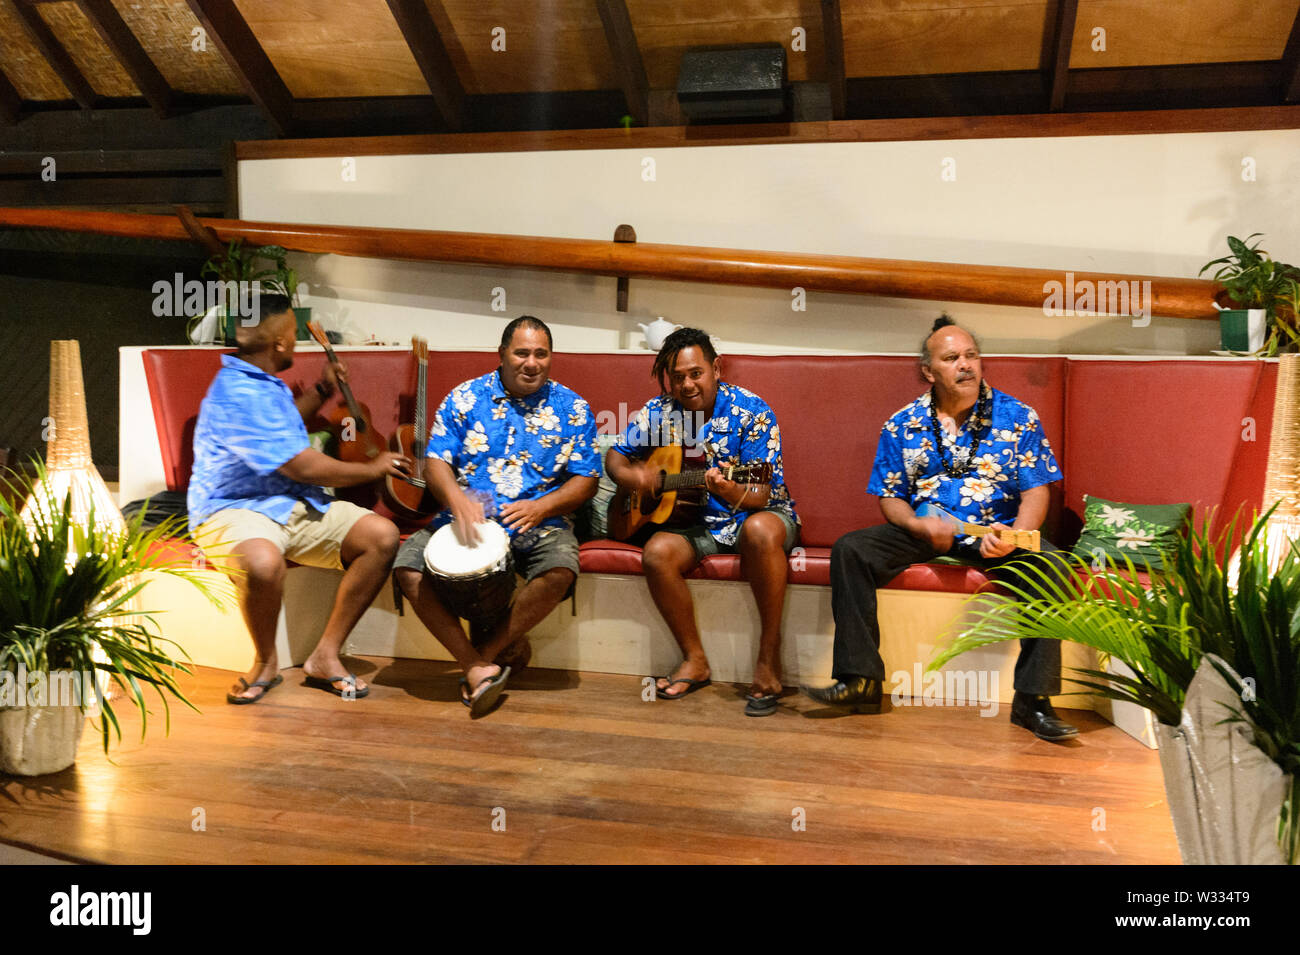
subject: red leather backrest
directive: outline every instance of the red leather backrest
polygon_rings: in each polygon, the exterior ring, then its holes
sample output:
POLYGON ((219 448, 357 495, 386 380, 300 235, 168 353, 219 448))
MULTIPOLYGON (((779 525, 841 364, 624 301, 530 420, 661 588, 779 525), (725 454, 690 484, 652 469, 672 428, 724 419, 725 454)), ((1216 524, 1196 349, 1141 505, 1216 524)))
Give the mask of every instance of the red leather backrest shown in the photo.
MULTIPOLYGON (((1259 507, 1271 424, 1277 365, 1250 361, 1122 361, 1007 356, 984 359, 989 383, 1037 409, 1064 473, 1065 511, 1046 522, 1050 538, 1066 545, 1078 535, 1084 493, 1132 503, 1194 503, 1233 511, 1240 502, 1259 507), (1253 432, 1242 423, 1252 417, 1253 432)), ((910 356, 734 356, 723 356, 723 377, 756 393, 772 405, 782 429, 787 479, 803 522, 805 546, 828 546, 846 531, 883 522, 878 506, 865 489, 883 421, 926 388, 910 356)), ((219 366, 219 351, 212 349, 148 349, 143 356, 169 489, 185 489, 192 464, 192 438, 200 402, 219 366)), ((552 377, 577 391, 590 403, 602 433, 624 429, 628 417, 659 390, 649 376, 652 354, 559 354, 552 360, 552 377)), ((409 352, 340 349, 358 399, 367 404, 380 431, 387 435, 414 415, 415 370, 409 352)), ((453 386, 497 367, 496 352, 431 352, 428 377, 430 414, 453 386)), ((297 391, 312 384, 321 372, 323 353, 302 351, 282 377, 297 391)))
POLYGON ((1277 366, 1254 361, 1139 361, 1077 360, 1070 362, 1066 409, 1069 435, 1065 464, 1067 533, 1081 526, 1084 494, 1135 504, 1192 503, 1198 514, 1211 506, 1232 511, 1242 501, 1257 503, 1261 497, 1268 433, 1277 366), (1243 420, 1250 414, 1258 420, 1257 440, 1243 442, 1243 420))

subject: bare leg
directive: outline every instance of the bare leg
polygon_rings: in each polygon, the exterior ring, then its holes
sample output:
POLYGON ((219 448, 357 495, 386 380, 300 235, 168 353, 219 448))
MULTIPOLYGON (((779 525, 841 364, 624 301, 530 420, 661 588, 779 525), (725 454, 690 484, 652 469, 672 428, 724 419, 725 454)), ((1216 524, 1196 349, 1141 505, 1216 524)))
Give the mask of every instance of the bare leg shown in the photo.
MULTIPOLYGON (((693 602, 685 577, 699 562, 689 542, 678 534, 659 532, 651 537, 644 548, 642 562, 650 592, 664 620, 683 653, 683 662, 672 672, 672 678, 699 680, 708 679, 711 672, 696 623, 693 602)), ((677 683, 668 691, 669 680, 660 679, 656 686, 670 696, 680 696, 686 687, 677 683)))
POLYGON ((508 616, 497 629, 490 640, 483 645, 482 654, 485 659, 494 660, 503 651, 517 641, 524 639, 531 628, 541 622, 559 603, 575 581, 575 574, 566 568, 554 567, 531 579, 516 596, 508 616))
MULTIPOLYGON (((259 537, 241 542, 231 550, 235 565, 242 573, 231 576, 239 594, 240 609, 254 644, 256 659, 244 678, 248 684, 273 679, 279 671, 276 648, 276 626, 282 598, 283 584, 286 568, 284 557, 271 541, 259 537)), ((255 700, 264 692, 262 688, 243 689, 237 684, 231 688, 231 694, 255 700)))
POLYGON ((470 686, 475 687, 483 680, 496 675, 501 670, 478 652, 467 638, 459 619, 445 608, 423 572, 409 568, 399 568, 395 571, 397 582, 419 618, 434 636, 453 656, 462 669, 470 686))
MULTIPOLYGON (((337 592, 331 613, 317 646, 303 666, 304 672, 311 676, 325 678, 342 675, 347 672, 339 657, 339 651, 344 641, 386 581, 398 546, 399 536, 396 527, 387 519, 372 514, 364 517, 352 526, 342 543, 340 557, 346 569, 337 592)), ((365 683, 359 679, 355 682, 357 692, 365 688, 365 683)), ((346 691, 347 686, 335 681, 335 688, 346 691)))
POLYGON ((742 525, 739 543, 742 572, 749 582, 760 616, 760 645, 750 693, 757 696, 782 692, 780 651, 781 637, 781 623, 788 576, 788 561, 783 547, 787 528, 775 514, 758 512, 749 516, 742 525))

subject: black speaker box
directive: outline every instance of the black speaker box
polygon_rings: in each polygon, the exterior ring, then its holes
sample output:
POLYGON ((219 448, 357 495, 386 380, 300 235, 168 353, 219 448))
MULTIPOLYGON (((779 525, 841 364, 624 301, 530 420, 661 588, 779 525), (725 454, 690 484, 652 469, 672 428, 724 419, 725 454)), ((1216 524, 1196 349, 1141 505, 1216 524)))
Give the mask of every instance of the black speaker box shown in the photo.
POLYGON ((679 71, 677 94, 683 114, 692 122, 780 117, 787 110, 786 64, 785 49, 780 43, 755 46, 689 49, 683 54, 679 71))

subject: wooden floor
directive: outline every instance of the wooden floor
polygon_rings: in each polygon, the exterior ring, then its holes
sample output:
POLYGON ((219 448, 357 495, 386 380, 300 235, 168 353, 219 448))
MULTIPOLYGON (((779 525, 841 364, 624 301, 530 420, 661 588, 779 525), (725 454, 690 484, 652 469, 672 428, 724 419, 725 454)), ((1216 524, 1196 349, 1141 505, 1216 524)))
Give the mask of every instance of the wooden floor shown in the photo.
POLYGON ((129 739, 106 760, 89 726, 75 767, 37 781, 0 776, 0 841, 50 855, 107 863, 587 862, 598 863, 1178 863, 1156 755, 1088 711, 1070 712, 1083 731, 1073 745, 1046 744, 1010 724, 1007 706, 993 719, 972 708, 898 707, 880 716, 836 716, 804 696, 790 694, 775 717, 743 717, 743 688, 717 684, 678 702, 641 702, 639 678, 533 669, 514 682, 498 710, 474 722, 460 703, 448 663, 373 658, 353 661, 374 689, 367 699, 349 703, 301 685, 302 670, 285 671, 286 681, 257 706, 233 707, 223 702, 232 674, 204 669, 185 684, 203 714, 176 710, 169 738, 151 719, 149 741, 139 744, 136 720, 122 721, 129 739), (795 830, 799 809, 807 829, 795 830), (192 828, 201 811, 205 830, 192 828))

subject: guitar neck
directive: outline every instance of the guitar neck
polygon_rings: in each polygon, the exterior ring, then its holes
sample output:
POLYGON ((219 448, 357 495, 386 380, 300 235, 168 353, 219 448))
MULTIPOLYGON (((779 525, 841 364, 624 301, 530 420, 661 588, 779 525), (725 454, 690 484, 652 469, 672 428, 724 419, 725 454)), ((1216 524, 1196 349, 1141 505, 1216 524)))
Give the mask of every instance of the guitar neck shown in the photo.
MULTIPOLYGON (((412 451, 417 462, 422 462, 425 458, 427 426, 426 415, 427 399, 427 360, 419 359, 418 365, 416 405, 412 451)), ((425 485, 423 478, 416 476, 411 478, 411 483, 421 487, 425 485)))
MULTIPOLYGON (((705 486, 706 469, 696 468, 664 476, 664 492, 705 486)), ((752 480, 759 479, 758 474, 750 473, 756 469, 752 466, 732 465, 721 469, 723 477, 728 480, 752 480)))

